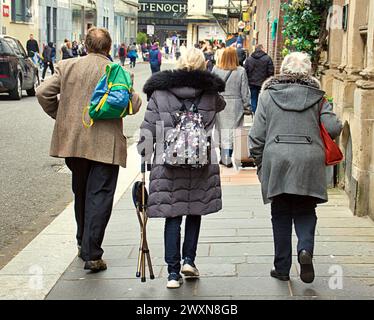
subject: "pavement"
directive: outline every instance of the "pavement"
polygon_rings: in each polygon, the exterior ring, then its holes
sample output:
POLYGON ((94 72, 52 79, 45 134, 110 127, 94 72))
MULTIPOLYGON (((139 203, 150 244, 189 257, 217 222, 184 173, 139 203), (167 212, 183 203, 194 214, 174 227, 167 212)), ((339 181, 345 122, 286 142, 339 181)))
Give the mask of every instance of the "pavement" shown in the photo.
POLYGON ((317 277, 314 283, 309 285, 302 283, 299 277, 299 266, 295 255, 289 282, 281 282, 269 276, 273 258, 273 243, 269 207, 263 205, 260 193, 260 187, 254 170, 222 169, 223 195, 223 211, 203 218, 196 262, 201 274, 200 280, 187 281, 177 290, 166 290, 167 270, 163 258, 163 219, 150 219, 148 226, 148 238, 156 279, 141 283, 135 276, 139 238, 139 228, 129 189, 127 190, 115 207, 112 218, 108 227, 104 244, 104 257, 108 263, 108 270, 101 273, 88 273, 83 270, 83 262, 76 257, 45 299, 51 300, 60 299, 163 299, 167 300, 192 299, 200 300, 222 299, 226 300, 237 299, 374 299, 374 223, 371 219, 354 217, 348 208, 347 198, 341 190, 330 190, 330 203, 318 207, 318 224, 316 240, 315 265, 317 277))
POLYGON ((223 211, 203 218, 196 262, 201 274, 200 280, 187 281, 177 290, 166 290, 167 271, 163 258, 163 219, 150 219, 148 225, 148 238, 156 279, 142 283, 135 276, 139 238, 139 226, 131 197, 132 182, 139 178, 135 146, 131 146, 129 168, 122 170, 113 214, 107 229, 104 245, 104 258, 108 264, 108 270, 100 273, 90 273, 83 270, 83 262, 77 258, 74 237, 75 228, 72 207, 62 214, 18 256, 0 271, 0 299, 46 299, 50 300, 71 299, 130 299, 151 300, 155 299, 178 300, 194 299, 198 300, 225 299, 289 299, 293 300, 312 299, 374 299, 374 222, 368 218, 354 217, 349 209, 347 198, 342 190, 331 189, 329 203, 318 207, 318 223, 316 239, 315 265, 317 277, 313 284, 303 284, 299 278, 299 267, 295 256, 289 282, 281 282, 269 276, 273 258, 273 246, 269 207, 263 205, 260 193, 260 187, 254 170, 222 169, 223 197, 223 211))

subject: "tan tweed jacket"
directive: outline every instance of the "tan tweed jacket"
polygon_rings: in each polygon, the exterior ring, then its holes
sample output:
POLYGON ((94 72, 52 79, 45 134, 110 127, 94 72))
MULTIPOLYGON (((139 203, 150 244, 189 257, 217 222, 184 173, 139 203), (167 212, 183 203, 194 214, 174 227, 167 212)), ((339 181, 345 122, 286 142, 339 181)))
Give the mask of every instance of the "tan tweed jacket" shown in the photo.
MULTIPOLYGON (((55 74, 39 86, 36 94, 39 102, 46 113, 56 120, 51 143, 50 155, 54 157, 77 157, 110 164, 115 164, 126 168, 127 146, 126 138, 123 134, 123 124, 122 119, 96 121, 92 127, 86 129, 82 123, 82 112, 89 103, 92 93, 99 80, 104 73, 106 65, 111 62, 104 55, 96 54, 90 54, 82 58, 69 59, 59 62, 55 69, 55 74)), ((134 114, 139 111, 141 104, 141 98, 135 93, 132 98, 134 114)))

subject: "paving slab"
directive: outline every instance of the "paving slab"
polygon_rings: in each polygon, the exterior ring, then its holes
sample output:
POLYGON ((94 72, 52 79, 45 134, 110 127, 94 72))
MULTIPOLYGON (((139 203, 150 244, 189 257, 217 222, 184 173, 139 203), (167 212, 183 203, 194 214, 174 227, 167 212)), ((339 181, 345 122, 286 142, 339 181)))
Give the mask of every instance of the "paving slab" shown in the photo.
MULTIPOLYGON (((345 195, 340 190, 332 190, 330 194, 331 204, 318 206, 318 222, 315 253, 316 281, 311 285, 303 284, 299 277, 299 268, 295 251, 294 254, 290 282, 281 282, 270 277, 269 273, 273 263, 273 244, 269 205, 263 206, 259 185, 236 185, 231 184, 223 186, 224 208, 220 213, 203 217, 196 262, 202 277, 195 281, 186 281, 179 290, 166 290, 167 270, 164 260, 163 233, 164 219, 150 219, 148 226, 148 237, 156 279, 142 284, 135 276, 139 241, 139 227, 129 191, 124 194, 113 212, 113 216, 108 227, 104 243, 104 257, 109 267, 107 271, 96 274, 90 274, 83 270, 83 262, 76 258, 48 295, 47 299, 120 299, 215 300, 219 299, 262 300, 327 300, 363 298, 371 300, 374 296, 374 225, 370 219, 354 217, 348 209, 345 195), (339 291, 330 289, 331 269, 338 267, 342 268, 344 289, 339 291)), ((297 240, 294 233, 293 238, 294 251, 297 240)))

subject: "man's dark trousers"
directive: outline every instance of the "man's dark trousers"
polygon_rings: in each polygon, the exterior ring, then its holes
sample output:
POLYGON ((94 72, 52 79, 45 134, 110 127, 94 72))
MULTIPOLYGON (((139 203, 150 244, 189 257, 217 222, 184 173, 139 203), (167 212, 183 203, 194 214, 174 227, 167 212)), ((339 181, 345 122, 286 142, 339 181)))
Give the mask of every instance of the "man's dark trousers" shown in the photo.
POLYGON ((83 260, 88 261, 97 260, 101 259, 104 251, 101 247, 104 238, 105 230, 111 216, 119 169, 119 165, 105 164, 81 158, 66 158, 65 161, 67 165, 72 172, 72 187, 75 198, 75 213, 77 225, 77 241, 81 248, 81 255, 83 260))

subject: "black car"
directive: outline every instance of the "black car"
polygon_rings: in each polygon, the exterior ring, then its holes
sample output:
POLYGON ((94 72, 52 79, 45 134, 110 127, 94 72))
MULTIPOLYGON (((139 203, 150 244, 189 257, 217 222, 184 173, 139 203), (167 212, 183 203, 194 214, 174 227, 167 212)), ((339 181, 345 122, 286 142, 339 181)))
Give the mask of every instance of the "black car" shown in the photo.
POLYGON ((20 100, 22 97, 22 90, 25 90, 29 96, 35 96, 35 92, 36 88, 39 83, 39 75, 38 68, 28 56, 21 43, 16 39, 12 37, 4 35, 0 35, 0 93, 8 93, 12 99, 20 100))

